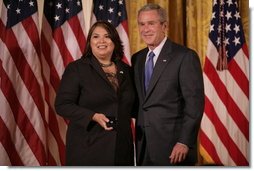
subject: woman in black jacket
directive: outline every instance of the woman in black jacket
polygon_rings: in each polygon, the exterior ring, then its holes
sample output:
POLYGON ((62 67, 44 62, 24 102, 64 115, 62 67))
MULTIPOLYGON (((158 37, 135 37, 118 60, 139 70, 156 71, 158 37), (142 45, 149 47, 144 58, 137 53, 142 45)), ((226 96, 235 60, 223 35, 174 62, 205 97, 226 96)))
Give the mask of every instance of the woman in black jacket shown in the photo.
POLYGON ((130 72, 130 67, 122 62, 123 52, 123 46, 118 34, 113 25, 104 21, 97 21, 91 28, 88 35, 86 50, 82 58, 71 63, 67 66, 62 78, 60 86, 56 96, 55 107, 58 114, 69 120, 66 141, 66 165, 101 166, 126 165, 134 165, 133 141, 131 127, 131 115, 136 95, 135 94, 133 82, 130 72))

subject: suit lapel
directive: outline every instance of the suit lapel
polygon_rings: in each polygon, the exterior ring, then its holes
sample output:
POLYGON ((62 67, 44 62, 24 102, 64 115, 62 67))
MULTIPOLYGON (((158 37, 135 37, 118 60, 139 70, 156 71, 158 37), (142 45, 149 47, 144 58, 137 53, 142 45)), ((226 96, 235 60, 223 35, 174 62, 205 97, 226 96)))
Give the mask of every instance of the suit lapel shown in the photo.
POLYGON ((125 72, 122 65, 121 66, 120 62, 116 62, 117 70, 117 76, 119 87, 120 90, 121 86, 125 80, 125 77, 127 73, 125 73, 125 72))
POLYGON ((99 77, 101 77, 110 84, 110 83, 107 78, 104 72, 99 64, 99 61, 98 63, 97 59, 94 58, 96 57, 92 57, 91 59, 91 63, 96 72, 101 76, 99 77))
POLYGON ((152 91, 152 90, 156 84, 165 68, 170 61, 172 57, 171 52, 172 52, 171 47, 171 42, 168 40, 167 40, 164 45, 160 53, 156 63, 154 67, 153 73, 151 78, 147 92, 145 97, 145 101, 147 99, 152 91))
POLYGON ((105 72, 103 70, 99 64, 99 63, 95 57, 92 57, 90 61, 91 61, 91 64, 95 70, 99 75, 99 76, 103 78, 114 92, 115 92, 115 91, 112 85, 106 76, 105 72))

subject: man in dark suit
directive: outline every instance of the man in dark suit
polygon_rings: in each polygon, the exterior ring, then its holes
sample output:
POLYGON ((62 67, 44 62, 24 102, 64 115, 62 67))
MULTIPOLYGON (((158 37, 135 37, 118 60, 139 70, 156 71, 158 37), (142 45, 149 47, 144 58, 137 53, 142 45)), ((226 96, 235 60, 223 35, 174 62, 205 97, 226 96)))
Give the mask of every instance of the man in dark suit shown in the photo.
POLYGON ((136 124, 136 139, 137 165, 154 165, 158 166, 163 165, 194 165, 197 161, 197 136, 204 108, 204 91, 201 65, 197 54, 192 50, 172 42, 166 37, 167 25, 167 17, 164 9, 156 4, 147 4, 138 11, 138 19, 139 31, 143 41, 147 44, 147 48, 141 50, 132 56, 132 64, 134 68, 135 82, 139 98, 139 106, 136 124))

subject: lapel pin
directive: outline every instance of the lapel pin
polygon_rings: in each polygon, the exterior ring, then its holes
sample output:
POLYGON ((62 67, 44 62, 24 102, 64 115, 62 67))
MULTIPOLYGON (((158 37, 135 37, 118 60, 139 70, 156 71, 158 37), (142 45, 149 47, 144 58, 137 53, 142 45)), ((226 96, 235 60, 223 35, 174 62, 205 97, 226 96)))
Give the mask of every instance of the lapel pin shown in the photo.
POLYGON ((168 60, 164 59, 163 62, 166 62, 168 60))
POLYGON ((121 74, 123 74, 123 71, 118 72, 121 74))

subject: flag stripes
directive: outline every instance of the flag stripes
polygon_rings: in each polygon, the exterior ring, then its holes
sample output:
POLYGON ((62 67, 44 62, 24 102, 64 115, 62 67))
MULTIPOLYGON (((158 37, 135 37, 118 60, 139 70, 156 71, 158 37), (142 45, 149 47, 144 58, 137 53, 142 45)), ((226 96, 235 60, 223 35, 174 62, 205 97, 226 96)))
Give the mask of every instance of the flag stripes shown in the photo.
MULTIPOLYGON (((228 114, 233 118, 234 122, 238 125, 238 129, 240 129, 248 140, 249 140, 249 124, 248 120, 249 119, 244 116, 249 113, 246 111, 246 107, 248 107, 248 99, 249 98, 245 97, 244 93, 241 93, 241 99, 239 99, 239 94, 235 95, 234 96, 234 92, 242 92, 238 85, 235 81, 231 76, 233 74, 225 73, 217 73, 217 72, 213 66, 215 66, 215 64, 211 63, 209 57, 206 57, 206 62, 204 67, 207 69, 206 76, 210 78, 206 79, 211 81, 211 86, 213 86, 215 90, 215 92, 211 93, 209 97, 213 97, 215 95, 219 95, 218 100, 222 100, 223 105, 225 105, 226 109, 227 111, 228 109, 228 114)), ((229 67, 230 69, 231 65, 231 63, 230 62, 229 67)), ((240 79, 245 78, 243 77, 239 77, 240 79)), ((219 109, 223 107, 218 106, 219 109)), ((206 95, 209 92, 205 92, 206 95)), ((213 99, 210 101, 214 101, 213 99)), ((213 60, 214 58, 210 59, 213 60)), ((212 46, 211 43, 210 46, 212 46)), ((207 91, 207 89, 204 90, 207 91)), ((229 71, 224 71, 227 72, 229 71)))
POLYGON ((48 106, 48 123, 50 132, 49 137, 49 151, 51 155, 49 160, 52 162, 48 165, 54 165, 54 161, 58 165, 65 165, 65 139, 68 121, 65 120, 61 117, 56 114, 54 108, 54 101, 60 80, 66 66, 72 61, 80 58, 84 50, 86 42, 85 34, 84 29, 84 22, 82 10, 78 12, 78 11, 74 5, 78 5, 73 2, 68 2, 60 0, 53 2, 51 6, 47 5, 49 1, 46 0, 44 4, 44 14, 42 20, 42 33, 41 35, 43 72, 46 79, 45 87, 48 91, 48 95, 46 95, 46 99, 48 106), (69 8, 71 12, 74 11, 78 14, 73 15, 69 18, 68 14, 64 15, 62 10, 57 7, 57 4, 61 4, 65 9, 69 8), (59 15, 59 22, 54 19, 55 15, 59 15), (53 13, 48 13, 49 10, 53 13))
MULTIPOLYGON (((15 128, 10 128, 8 129, 6 125, 10 126, 16 126, 16 124, 9 123, 11 122, 5 118, 0 117, 0 128, 2 133, 0 135, 0 141, 2 146, 0 146, 1 151, 1 155, 6 156, 14 156, 10 158, 9 157, 5 157, 2 159, 2 163, 5 164, 16 166, 24 165, 15 147, 15 145, 13 139, 9 130, 15 130, 15 128), (5 152, 7 153, 3 153, 3 151, 5 152), (9 161, 8 162, 8 163, 5 162, 9 161), (6 120, 3 120, 4 119, 6 120)), ((1 104, 5 104, 7 106, 8 104, 3 102, 3 99, 0 100, 1 104)), ((1 96, 3 96, 2 91, 0 91, 1 96)), ((22 136, 19 137, 19 138, 20 139, 22 136)), ((3 111, 1 112, 6 112, 4 111, 3 111)), ((9 111, 8 113, 10 113, 9 111)), ((2 113, 1 115, 3 115, 2 113)))
MULTIPOLYGON (((73 32, 74 36, 68 35, 66 35, 66 39, 72 38, 76 38, 78 40, 74 41, 75 40, 69 41, 65 41, 66 43, 71 42, 75 43, 76 41, 78 44, 74 46, 78 46, 80 50, 80 51, 82 55, 85 48, 86 40, 85 33, 83 33, 83 31, 82 26, 83 25, 84 27, 84 23, 82 22, 82 18, 84 17, 79 18, 80 16, 79 14, 78 16, 74 16, 70 19, 68 21, 69 25, 67 26, 70 26, 72 30, 73 31, 68 33, 72 34, 73 32), (80 32, 82 33, 84 34, 80 34, 80 32), (81 26, 81 24, 80 23, 83 23, 81 26)), ((73 52, 71 53, 74 58, 76 54, 75 53, 77 52, 73 52)), ((73 44, 70 44, 69 47, 73 46, 73 44)), ((62 30, 66 30, 68 29, 64 29, 62 30)), ((70 51, 72 50, 71 48, 70 51)))
MULTIPOLYGON (((56 68, 53 62, 54 62, 52 58, 49 50, 47 50, 51 47, 55 49, 56 49, 53 42, 52 45, 48 44, 46 38, 43 33, 43 35, 41 35, 41 43, 43 44, 42 49, 43 56, 44 62, 43 64, 44 68, 44 74, 46 78, 48 73, 50 77, 48 80, 48 83, 50 83, 56 92, 58 85, 60 81, 60 73, 57 73, 61 71, 62 71, 63 73, 64 69, 63 65, 55 65, 59 68, 57 70, 56 68), (47 64, 49 69, 50 70, 46 70, 45 68, 47 64)), ((60 56, 58 53, 56 56, 60 56)), ((62 62, 61 60, 58 62, 62 62)), ((53 53, 52 55, 54 55, 53 53)))
POLYGON ((245 42, 244 34, 242 28, 240 13, 238 11, 238 5, 236 0, 232 0, 228 1, 224 0, 213 0, 213 9, 208 44, 207 54, 205 60, 203 78, 204 76, 205 94, 205 109, 201 124, 201 130, 199 135, 201 148, 200 153, 204 160, 211 163, 220 165, 233 166, 249 166, 249 91, 249 62, 248 49, 245 42), (217 63, 220 60, 224 61, 218 70, 217 63), (223 49, 225 53, 220 53, 223 49))
MULTIPOLYGON (((9 80, 10 76, 5 72, 5 68, 2 69, 1 78, 2 84, 1 91, 4 95, 0 98, 6 97, 6 105, 2 109, 2 113, 9 113, 9 115, 5 115, 1 116, 4 121, 9 120, 5 122, 10 129, 11 134, 15 133, 13 140, 18 139, 19 143, 15 144, 18 153, 22 160, 26 160, 25 155, 27 153, 31 153, 30 160, 33 160, 33 155, 40 164, 45 164, 45 154, 44 147, 43 143, 41 139, 45 139, 45 137, 41 137, 37 132, 43 132, 44 128, 42 130, 40 124, 43 123, 38 116, 35 117, 28 114, 35 114, 39 112, 30 111, 37 107, 33 106, 26 111, 23 107, 24 107, 28 104, 28 99, 23 99, 19 96, 17 96, 16 91, 21 92, 29 99, 29 92, 25 91, 24 86, 19 86, 14 88, 13 84, 16 80, 9 80), (6 109, 9 105, 10 109, 6 109), (20 148, 19 145, 23 145, 20 148), (31 148, 32 152, 29 152, 31 148), (28 149, 25 151, 23 150, 28 149), (17 88, 17 90, 14 89, 17 88), (17 124, 17 129, 16 127, 17 124)), ((5 148, 8 152, 8 150, 12 150, 9 146, 9 144, 6 144, 5 148)), ((21 78, 17 79, 17 83, 18 82, 22 82, 21 78)), ((10 70, 14 71, 16 69, 10 67, 10 70)), ((15 82, 14 85, 18 85, 15 82)), ((31 165, 35 165, 32 162, 31 165)), ((1 102, 4 100, 2 98, 1 102)), ((27 164, 29 164, 29 160, 28 162, 27 164)), ((16 162, 16 160, 13 161, 16 162)))
MULTIPOLYGON (((46 142, 45 121, 45 114, 43 93, 44 93, 41 74, 40 57, 40 50, 38 28, 38 14, 31 11, 31 16, 24 17, 19 23, 12 23, 11 27, 4 25, 11 21, 6 20, 15 16, 9 16, 9 14, 7 19, 7 10, 5 6, 10 1, 4 1, 5 4, 2 7, 2 13, 0 23, 0 28, 1 66, 1 94, 0 98, 3 106, 1 104, 1 122, 4 122, 2 135, 5 138, 1 139, 1 143, 8 156, 1 155, 0 164, 3 159, 1 158, 8 158, 12 165, 28 165, 33 166, 46 164, 46 155, 45 146, 46 142), (6 138, 11 141, 7 143, 2 142, 6 138)), ((8 6, 8 8, 12 8, 12 6, 8 6)))
MULTIPOLYGON (((220 139, 221 143, 225 144, 223 145, 225 146, 229 146, 230 150, 228 152, 235 164, 236 163, 238 165, 246 165, 248 162, 245 160, 241 160, 246 158, 249 156, 244 156, 244 154, 248 154, 246 152, 245 146, 249 144, 243 143, 243 142, 247 142, 245 138, 242 134, 242 139, 238 137, 235 137, 235 133, 231 130, 228 131, 225 125, 228 119, 229 120, 231 119, 227 118, 222 119, 217 116, 219 115, 212 115, 217 112, 215 110, 213 107, 212 103, 206 98, 205 100, 206 100, 207 105, 206 107, 210 110, 206 110, 206 115, 212 123, 216 123, 215 131, 220 139), (233 140, 236 139, 236 142, 233 140), (236 144, 240 144, 239 146, 236 144)), ((239 130, 238 132, 240 135, 238 136, 241 136, 241 132, 239 130)))
POLYGON ((128 25, 126 20, 124 21, 119 25, 116 28, 117 31, 121 40, 123 41, 124 50, 124 54, 123 61, 127 64, 131 65, 131 61, 130 48, 128 34, 128 25))

